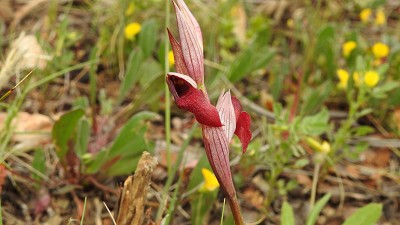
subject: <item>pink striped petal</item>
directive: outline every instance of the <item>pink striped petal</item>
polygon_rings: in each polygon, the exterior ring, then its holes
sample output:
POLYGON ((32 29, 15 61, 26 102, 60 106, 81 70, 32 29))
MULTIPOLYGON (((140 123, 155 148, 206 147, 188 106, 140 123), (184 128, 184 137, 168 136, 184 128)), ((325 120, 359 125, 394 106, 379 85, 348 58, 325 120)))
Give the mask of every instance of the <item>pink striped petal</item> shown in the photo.
POLYGON ((222 125, 217 109, 211 104, 208 98, 202 91, 197 89, 197 85, 193 79, 186 75, 181 74, 177 73, 168 73, 166 79, 169 89, 173 96, 175 100, 178 107, 184 109, 188 110, 194 114, 198 122, 204 125, 215 127, 221 127, 222 125))
POLYGON ((183 0, 177 0, 175 1, 174 1, 176 5, 182 12, 185 18, 185 20, 188 24, 188 28, 189 26, 192 31, 193 29, 195 36, 196 34, 197 41, 202 50, 203 50, 203 45, 202 34, 201 29, 197 21, 190 11, 189 9, 183 0))
POLYGON ((189 10, 186 5, 182 0, 178 0, 177 2, 173 1, 175 7, 179 33, 181 48, 186 67, 188 70, 188 74, 195 80, 197 84, 204 84, 204 63, 203 48, 200 28, 197 22, 189 10))
POLYGON ((221 94, 218 100, 216 107, 218 111, 221 121, 224 126, 223 127, 225 133, 227 137, 229 143, 232 138, 236 128, 236 120, 234 108, 231 100, 231 96, 230 91, 225 92, 227 93, 221 93, 221 94))
POLYGON ((229 160, 229 143, 227 139, 226 135, 222 127, 216 127, 202 126, 203 140, 207 156, 211 166, 221 187, 225 194, 232 198, 236 195, 235 189, 233 184, 229 160))

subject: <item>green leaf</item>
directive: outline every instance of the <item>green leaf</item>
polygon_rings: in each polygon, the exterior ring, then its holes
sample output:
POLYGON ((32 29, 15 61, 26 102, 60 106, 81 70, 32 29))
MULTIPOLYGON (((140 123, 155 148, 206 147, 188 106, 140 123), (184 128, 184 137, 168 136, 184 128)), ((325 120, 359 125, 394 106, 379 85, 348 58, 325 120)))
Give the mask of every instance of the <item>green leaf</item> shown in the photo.
POLYGON ((386 98, 389 91, 391 91, 399 86, 399 83, 395 82, 388 82, 380 86, 375 87, 372 92, 372 96, 375 98, 380 99, 386 98))
POLYGON ((376 224, 381 216, 382 210, 382 204, 375 203, 371 203, 359 209, 353 214, 348 218, 347 218, 343 224, 344 225, 372 225, 376 224))
POLYGON ((68 143, 71 139, 76 130, 79 119, 84 115, 84 111, 81 109, 77 109, 69 112, 61 116, 59 120, 55 122, 52 132, 52 136, 55 143, 57 156, 58 156, 61 161, 65 161, 65 156, 68 151, 68 143))
POLYGON ((203 225, 204 221, 208 221, 209 214, 212 208, 213 208, 213 204, 217 198, 218 190, 214 190, 216 191, 208 192, 196 193, 193 197, 191 201, 191 219, 192 225, 203 225))
POLYGON ((329 114, 328 110, 325 108, 316 114, 311 116, 307 116, 303 118, 303 119, 300 123, 300 128, 303 133, 307 135, 319 135, 327 131, 329 127, 329 122, 328 124, 329 118, 329 114))
MULTIPOLYGON (((141 74, 140 78, 139 83, 141 87, 149 86, 149 84, 163 74, 162 70, 161 69, 160 64, 153 59, 152 60, 151 58, 144 61, 138 73, 141 74)), ((164 76, 165 76, 164 74, 163 79, 165 79, 164 76)))
POLYGON ((282 206, 281 219, 281 225, 295 225, 293 209, 290 204, 286 201, 285 200, 282 206))
POLYGON ((144 57, 144 58, 148 58, 152 53, 155 47, 157 39, 157 24, 155 20, 150 20, 143 23, 141 31, 139 35, 139 46, 141 47, 144 57))
POLYGON ((191 190, 195 188, 197 186, 201 184, 204 180, 203 176, 201 172, 201 169, 204 168, 208 169, 212 171, 211 167, 206 156, 204 154, 199 160, 192 172, 190 176, 190 180, 189 182, 188 189, 191 190))
POLYGON ((275 54, 275 51, 268 46, 260 47, 257 42, 253 42, 251 46, 240 54, 240 56, 235 61, 230 68, 227 75, 230 81, 236 82, 242 79, 247 75, 252 72, 267 66, 275 54))
MULTIPOLYGON (((34 157, 32 163, 32 167, 36 170, 31 172, 33 172, 32 176, 33 178, 36 182, 36 184, 39 184, 39 183, 42 179, 43 178, 36 173, 37 172, 38 172, 42 174, 45 174, 46 169, 46 165, 44 162, 46 161, 46 157, 44 151, 41 149, 37 149, 34 154, 34 157)), ((39 186, 38 185, 35 187, 39 188, 39 186)))
POLYGON ((362 117, 369 114, 373 112, 373 109, 371 108, 367 108, 365 109, 364 109, 357 114, 358 117, 362 117))
POLYGON ((129 55, 127 68, 124 79, 122 81, 119 97, 119 102, 123 99, 128 92, 128 91, 132 89, 135 84, 138 80, 140 76, 138 72, 143 61, 143 55, 141 51, 133 50, 129 55))
MULTIPOLYGON (((218 190, 211 192, 195 192, 193 196, 192 202, 191 213, 192 217, 191 221, 193 225, 202 225, 203 221, 207 221, 207 217, 213 205, 209 203, 215 202, 217 196, 218 190)), ((205 155, 203 155, 198 162, 196 166, 193 170, 190 176, 190 182, 189 180, 188 190, 192 190, 199 187, 204 180, 201 170, 204 168, 211 170, 211 167, 205 155)))
POLYGON ((160 105, 159 101, 160 97, 164 92, 165 78, 164 76, 158 76, 157 78, 153 80, 150 84, 145 87, 143 87, 143 89, 135 103, 135 107, 138 107, 143 104, 152 104, 154 103, 159 106, 160 105))
POLYGON ((147 130, 146 120, 153 119, 159 115, 155 113, 144 111, 136 114, 127 122, 121 130, 113 143, 109 149, 103 150, 86 162, 86 173, 95 173, 102 169, 107 170, 103 172, 110 176, 126 174, 133 172, 136 168, 137 163, 141 155, 144 150, 152 152, 153 148, 152 144, 148 142, 145 135, 147 130))
POLYGON ((335 67, 334 52, 333 46, 335 46, 333 42, 334 42, 335 38, 335 31, 334 27, 330 24, 326 24, 320 31, 319 30, 317 43, 315 47, 315 54, 320 60, 320 65, 322 69, 325 69, 325 71, 330 77, 334 76, 335 71, 335 67))
POLYGON ((85 96, 81 96, 83 97, 79 97, 74 100, 72 104, 73 105, 73 109, 82 108, 80 109, 88 108, 89 106, 89 101, 87 97, 85 96))
POLYGON ((81 159, 84 154, 86 154, 89 142, 90 136, 90 126, 89 122, 87 118, 84 117, 80 119, 78 123, 78 130, 76 138, 76 152, 79 158, 81 159))
POLYGON ((329 193, 327 193, 318 201, 310 213, 307 219, 307 221, 306 225, 314 225, 318 217, 318 216, 322 209, 327 203, 331 196, 331 194, 329 193))
POLYGON ((260 69, 261 69, 267 66, 270 61, 272 60, 275 55, 275 51, 270 49, 269 47, 266 47, 260 51, 266 51, 261 54, 260 53, 251 64, 252 65, 251 69, 254 71, 260 69))
MULTIPOLYGON (((138 147, 134 145, 139 140, 145 140, 144 133, 147 129, 145 122, 147 120, 156 118, 158 115, 155 113, 146 111, 142 111, 134 115, 124 126, 119 133, 112 145, 110 149, 110 154, 111 156, 122 153, 126 150, 129 150, 133 148, 134 151, 138 147)), ((141 150, 140 153, 141 155, 141 150)))
POLYGON ((365 126, 361 126, 354 128, 354 135, 357 136, 364 136, 371 133, 375 131, 375 129, 374 128, 370 126, 364 125, 365 126))
POLYGON ((301 115, 304 115, 310 113, 315 113, 317 109, 321 108, 320 107, 324 102, 330 95, 334 89, 334 86, 331 81, 327 81, 322 84, 316 88, 307 88, 304 90, 304 94, 302 96, 303 102, 301 109, 301 115))
POLYGON ((98 172, 102 166, 107 160, 108 158, 109 150, 103 150, 94 155, 88 153, 83 156, 83 160, 82 161, 85 165, 85 170, 84 170, 86 174, 94 174, 98 172))

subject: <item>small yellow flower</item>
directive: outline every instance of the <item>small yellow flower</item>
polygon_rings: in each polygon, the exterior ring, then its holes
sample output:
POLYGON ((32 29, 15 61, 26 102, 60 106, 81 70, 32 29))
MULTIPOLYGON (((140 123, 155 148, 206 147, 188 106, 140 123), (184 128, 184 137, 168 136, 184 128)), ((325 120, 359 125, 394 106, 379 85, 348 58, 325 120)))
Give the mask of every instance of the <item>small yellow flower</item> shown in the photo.
POLYGON ((385 57, 388 56, 390 50, 388 46, 389 45, 383 44, 385 43, 377 42, 379 43, 375 43, 372 48, 372 51, 375 57, 376 58, 380 59, 385 57))
POLYGON ((379 74, 375 71, 367 71, 364 76, 364 82, 368 87, 372 87, 376 86, 379 81, 379 74))
POLYGON ((310 137, 306 139, 307 141, 313 149, 317 151, 322 153, 327 154, 329 153, 331 149, 330 144, 326 141, 324 141, 321 143, 310 137))
POLYGON ((372 12, 373 11, 369 8, 365 8, 367 9, 364 9, 360 12, 359 17, 360 15, 360 20, 365 23, 367 23, 370 19, 372 12))
POLYGON ((337 75, 339 79, 339 82, 338 87, 341 88, 345 89, 347 86, 348 81, 349 77, 349 75, 347 71, 342 69, 338 69, 337 71, 337 75))
POLYGON ((379 9, 376 11, 375 24, 378 25, 382 25, 386 24, 386 17, 384 12, 383 9, 379 9))
POLYGON ((203 185, 200 190, 205 191, 213 191, 219 187, 220 186, 218 182, 218 181, 213 173, 209 170, 203 167, 201 171, 204 178, 204 182, 203 185))
POLYGON ((130 2, 127 9, 125 11, 125 15, 128 16, 132 15, 134 13, 135 7, 134 3, 132 2, 130 2))
POLYGON ((170 66, 174 65, 175 61, 174 63, 174 56, 173 51, 169 51, 168 54, 168 61, 170 66))
POLYGON ((133 22, 135 23, 131 23, 126 26, 124 31, 125 37, 125 38, 129 40, 133 40, 138 33, 139 33, 141 29, 141 25, 139 23, 133 22))
POLYGON ((349 42, 345 42, 342 46, 342 54, 346 57, 348 57, 351 53, 357 46, 357 43, 353 41, 347 41, 349 42))
POLYGON ((330 152, 331 148, 329 143, 327 141, 323 141, 321 147, 321 152, 326 153, 326 154, 330 152))
POLYGON ((293 18, 292 20, 291 18, 287 20, 286 23, 287 27, 292 28, 294 27, 294 23, 293 18))

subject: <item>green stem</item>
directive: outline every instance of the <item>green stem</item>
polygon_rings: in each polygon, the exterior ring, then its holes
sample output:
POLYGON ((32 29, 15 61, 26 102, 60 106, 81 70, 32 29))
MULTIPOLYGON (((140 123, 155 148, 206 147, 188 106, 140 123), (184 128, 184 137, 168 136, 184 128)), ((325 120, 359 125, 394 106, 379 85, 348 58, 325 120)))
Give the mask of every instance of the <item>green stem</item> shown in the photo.
MULTIPOLYGON (((162 197, 162 201, 156 215, 156 221, 160 221, 163 212, 167 201, 167 194, 173 179, 172 178, 175 173, 171 167, 171 155, 170 151, 171 133, 170 135, 171 122, 170 120, 171 114, 170 110, 171 104, 169 89, 165 82, 165 135, 166 145, 167 157, 168 177, 167 182, 164 188, 162 197)), ((164 74, 166 75, 169 71, 169 67, 168 54, 169 48, 168 41, 169 43, 167 31, 165 32, 164 39, 164 74)), ((170 15, 169 0, 165 0, 165 31, 168 28, 170 15)))
POLYGON ((201 219, 202 219, 200 215, 201 213, 201 208, 203 203, 202 199, 203 200, 204 193, 202 192, 201 191, 199 198, 199 199, 196 205, 196 213, 195 224, 193 225, 201 225, 202 223, 201 224, 201 219))
POLYGON ((180 166, 183 159, 183 154, 193 136, 195 131, 198 126, 197 122, 191 129, 187 138, 182 145, 179 151, 178 157, 172 168, 172 173, 171 171, 172 176, 168 176, 166 183, 163 190, 162 197, 162 201, 159 208, 158 209, 156 217, 156 221, 159 221, 165 208, 167 201, 168 192, 171 186, 174 179, 175 175, 178 170, 179 166, 180 166))
POLYGON ((313 209, 315 202, 317 190, 317 186, 319 174, 320 169, 321 165, 322 164, 318 163, 315 166, 313 176, 312 188, 311 192, 310 201, 310 212, 313 209))
MULTIPOLYGON (((170 108, 171 106, 171 99, 168 86, 166 82, 165 84, 165 131, 166 145, 167 157, 168 171, 168 175, 171 176, 171 157, 170 148, 171 136, 170 132, 171 126, 171 120, 170 122, 171 116, 170 108)), ((168 59, 169 45, 169 40, 168 35, 169 34, 165 33, 164 40, 164 74, 166 75, 169 71, 169 63, 168 59)), ((169 5, 169 0, 165 0, 165 10, 166 14, 165 23, 165 30, 167 30, 169 23, 170 12, 169 5)))

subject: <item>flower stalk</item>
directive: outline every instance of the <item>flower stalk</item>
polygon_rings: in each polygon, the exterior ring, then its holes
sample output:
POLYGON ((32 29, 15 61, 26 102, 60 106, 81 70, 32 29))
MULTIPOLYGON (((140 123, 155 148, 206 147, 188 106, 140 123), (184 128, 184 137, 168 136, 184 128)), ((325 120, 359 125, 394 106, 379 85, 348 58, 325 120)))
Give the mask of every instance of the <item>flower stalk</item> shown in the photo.
POLYGON ((179 37, 179 42, 168 29, 168 34, 173 52, 176 71, 167 73, 166 82, 171 93, 178 107, 192 112, 202 127, 203 140, 207 157, 222 190, 227 199, 232 211, 236 224, 240 225, 244 224, 232 179, 229 161, 229 144, 234 134, 236 134, 242 143, 243 154, 245 152, 252 136, 250 129, 251 118, 247 112, 243 112, 239 100, 231 95, 229 91, 221 93, 216 106, 212 105, 208 96, 204 82, 204 67, 203 42, 201 30, 198 23, 187 7, 183 0, 173 0, 177 21, 179 37))

